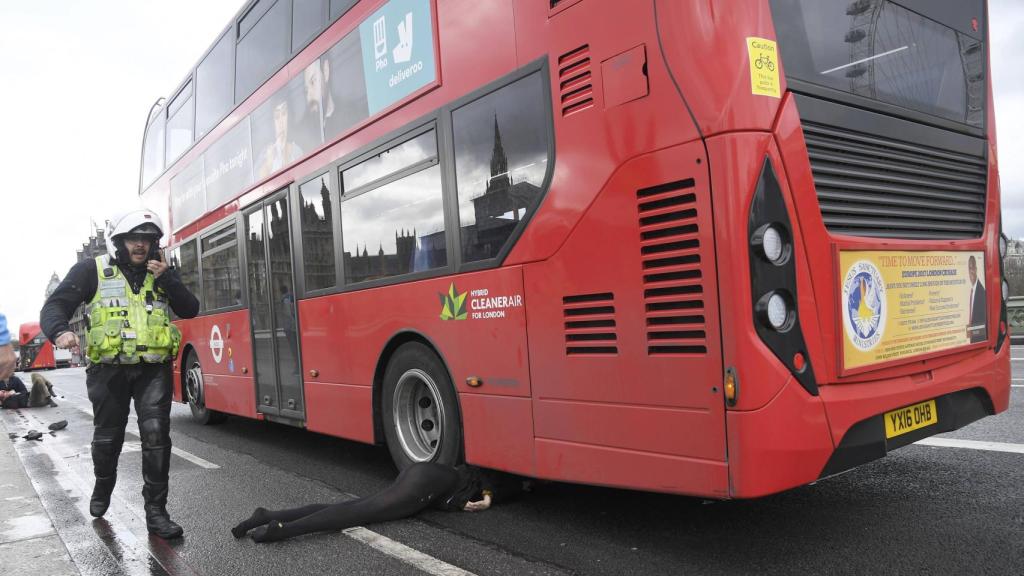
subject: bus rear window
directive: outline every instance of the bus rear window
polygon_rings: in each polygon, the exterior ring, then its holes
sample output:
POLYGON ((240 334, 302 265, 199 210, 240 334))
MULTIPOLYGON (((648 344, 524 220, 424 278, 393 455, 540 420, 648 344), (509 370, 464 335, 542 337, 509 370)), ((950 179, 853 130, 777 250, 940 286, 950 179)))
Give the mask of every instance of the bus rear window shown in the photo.
POLYGON ((984 14, 983 2, 975 0, 960 3, 955 8, 941 7, 922 2, 877 0, 771 0, 771 6, 787 78, 849 93, 976 127, 983 127, 985 91, 984 53, 979 24, 984 14), (920 13, 903 6, 912 4, 920 13))

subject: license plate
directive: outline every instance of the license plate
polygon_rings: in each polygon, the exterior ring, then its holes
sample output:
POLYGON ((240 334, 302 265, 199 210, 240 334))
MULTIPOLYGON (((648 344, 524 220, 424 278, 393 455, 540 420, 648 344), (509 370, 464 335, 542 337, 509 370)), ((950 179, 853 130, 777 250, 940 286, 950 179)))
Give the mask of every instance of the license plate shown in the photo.
POLYGON ((884 416, 887 439, 902 435, 937 423, 938 419, 935 400, 931 400, 888 412, 884 416))

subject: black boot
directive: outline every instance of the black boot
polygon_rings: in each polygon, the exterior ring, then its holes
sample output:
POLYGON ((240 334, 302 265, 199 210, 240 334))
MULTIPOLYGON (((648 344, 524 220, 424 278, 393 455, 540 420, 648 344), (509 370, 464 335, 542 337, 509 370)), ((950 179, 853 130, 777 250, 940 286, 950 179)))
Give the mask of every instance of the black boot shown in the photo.
POLYGON ((167 484, 147 484, 143 487, 143 493, 145 500, 144 506, 146 517, 147 528, 150 533, 165 539, 177 538, 183 536, 183 529, 170 519, 166 510, 167 484))
POLYGON ((171 368, 169 364, 142 365, 139 377, 135 383, 135 404, 139 419, 139 429, 142 446, 143 490, 147 527, 150 533, 165 539, 182 537, 183 529, 170 519, 166 509, 171 448, 169 411, 171 402, 171 368))
POLYGON ((90 501, 90 514, 95 517, 102 517, 109 507, 111 495, 116 483, 116 474, 118 458, 123 441, 123 431, 116 428, 96 428, 91 446, 92 456, 96 481, 90 501))
POLYGON ((169 518, 166 508, 168 492, 168 475, 171 450, 170 441, 165 434, 159 434, 156 421, 148 420, 139 425, 143 435, 143 446, 142 457, 144 486, 142 492, 144 497, 147 528, 150 533, 165 539, 170 539, 182 536, 184 530, 169 518), (164 441, 159 443, 152 441, 158 438, 164 441))
POLYGON ((95 483, 93 492, 90 501, 89 511, 92 516, 98 518, 103 516, 109 507, 112 492, 116 482, 116 474, 108 477, 97 477, 95 483))

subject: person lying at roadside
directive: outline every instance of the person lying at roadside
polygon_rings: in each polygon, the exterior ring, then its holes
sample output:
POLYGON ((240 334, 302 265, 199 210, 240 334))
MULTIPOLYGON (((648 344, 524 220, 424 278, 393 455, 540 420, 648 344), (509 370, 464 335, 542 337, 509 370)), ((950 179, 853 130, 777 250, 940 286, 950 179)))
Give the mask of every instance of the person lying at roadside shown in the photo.
POLYGON ((448 510, 480 511, 488 509, 493 503, 510 499, 526 488, 526 482, 517 477, 489 472, 470 466, 452 466, 420 461, 403 470, 392 484, 380 492, 367 497, 330 504, 315 504, 289 509, 274 511, 258 507, 251 516, 230 530, 239 539, 251 531, 250 538, 256 542, 271 542, 315 532, 341 530, 352 527, 405 518, 430 507, 448 510))

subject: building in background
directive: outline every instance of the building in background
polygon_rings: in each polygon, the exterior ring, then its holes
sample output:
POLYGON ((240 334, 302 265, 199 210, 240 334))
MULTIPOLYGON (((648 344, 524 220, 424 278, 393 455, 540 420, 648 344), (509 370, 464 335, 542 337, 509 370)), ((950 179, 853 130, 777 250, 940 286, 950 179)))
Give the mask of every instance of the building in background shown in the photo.
POLYGON ((54 272, 51 277, 48 283, 47 287, 45 291, 45 298, 49 298, 60 284, 60 279, 56 272, 54 272))
POLYGON ((1018 239, 1010 239, 1008 243, 1006 256, 1004 260, 1004 271, 1009 287, 1009 296, 1016 297, 1024 296, 1024 240, 1018 239))
MULTIPOLYGON (((95 231, 77 252, 77 261, 91 260, 98 256, 106 253, 104 229, 96 226, 95 231)), ((70 321, 71 330, 77 335, 82 347, 85 345, 88 328, 88 324, 85 314, 85 306, 83 303, 75 312, 70 321)), ((72 351, 72 365, 80 366, 85 364, 84 348, 72 351)))

